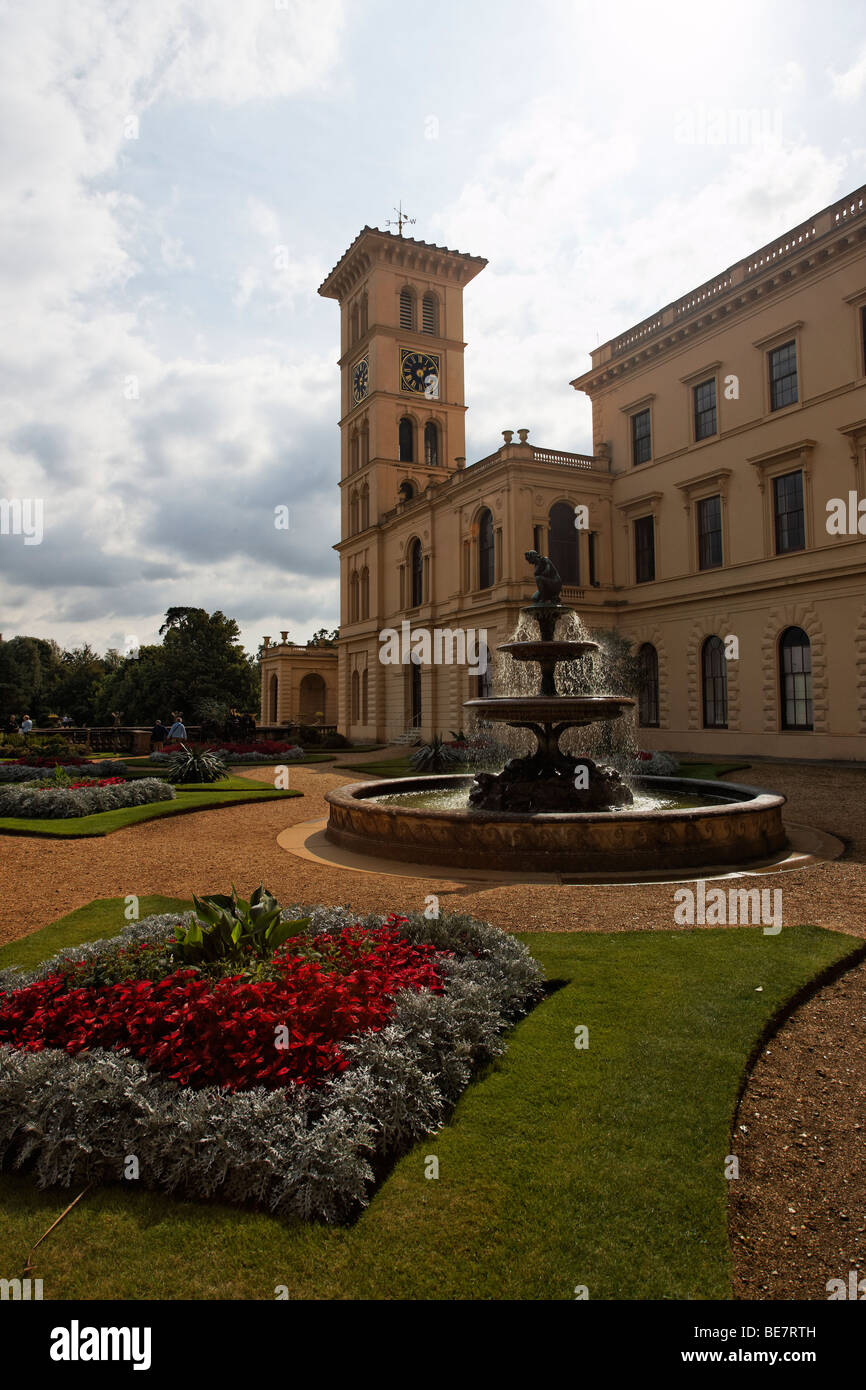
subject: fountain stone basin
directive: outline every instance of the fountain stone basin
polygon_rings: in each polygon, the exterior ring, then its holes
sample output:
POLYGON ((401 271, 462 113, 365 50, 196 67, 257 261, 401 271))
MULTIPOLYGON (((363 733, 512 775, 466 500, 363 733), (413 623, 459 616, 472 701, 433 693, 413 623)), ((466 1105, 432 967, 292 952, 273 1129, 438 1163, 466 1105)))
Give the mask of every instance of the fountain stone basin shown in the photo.
POLYGON ((478 714, 482 719, 528 727, 535 725, 560 725, 564 728, 586 726, 601 720, 608 721, 620 717, 625 710, 635 705, 633 698, 610 695, 587 695, 567 696, 557 695, 499 696, 481 697, 464 702, 464 708, 478 714))
POLYGON ((707 804, 688 808, 520 814, 464 808, 445 809, 380 804, 384 797, 473 787, 472 775, 444 775, 355 783, 326 793, 330 816, 325 836, 332 842, 359 854, 450 869, 468 868, 501 871, 555 873, 587 878, 667 871, 711 872, 770 861, 788 847, 781 814, 786 798, 745 785, 679 778, 636 778, 633 786, 669 797, 698 795, 707 798, 707 804))
POLYGON ((497 651, 505 652, 520 661, 549 662, 553 665, 577 660, 599 650, 597 642, 559 639, 549 641, 537 640, 516 640, 497 645, 497 651))

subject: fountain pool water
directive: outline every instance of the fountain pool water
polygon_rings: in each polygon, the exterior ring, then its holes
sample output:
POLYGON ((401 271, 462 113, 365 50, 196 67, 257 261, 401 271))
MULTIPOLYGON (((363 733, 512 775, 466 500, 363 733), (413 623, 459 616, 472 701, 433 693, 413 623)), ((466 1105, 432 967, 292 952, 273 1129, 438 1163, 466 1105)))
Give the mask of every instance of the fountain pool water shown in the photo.
POLYGON ((458 868, 564 873, 576 877, 684 870, 703 872, 770 861, 788 846, 780 814, 785 799, 747 786, 680 778, 638 777, 625 782, 617 770, 562 750, 559 740, 568 730, 618 720, 635 702, 620 694, 558 694, 554 672, 560 662, 593 658, 597 643, 556 637, 557 623, 574 612, 559 602, 562 581, 550 560, 528 551, 527 558, 534 564, 538 590, 522 613, 536 622, 540 636, 503 644, 499 649, 521 663, 536 662, 542 674, 538 694, 491 696, 468 701, 464 707, 487 721, 531 732, 538 745, 531 755, 512 757, 499 773, 445 774, 354 784, 329 792, 328 840, 349 850, 388 859, 458 868))

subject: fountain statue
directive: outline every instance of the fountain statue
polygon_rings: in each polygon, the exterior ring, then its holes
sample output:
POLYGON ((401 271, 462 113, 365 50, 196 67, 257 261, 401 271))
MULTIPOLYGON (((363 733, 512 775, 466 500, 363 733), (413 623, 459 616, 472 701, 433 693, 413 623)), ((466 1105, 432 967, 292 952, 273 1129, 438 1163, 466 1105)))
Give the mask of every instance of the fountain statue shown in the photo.
POLYGON ((531 755, 511 759, 499 774, 479 773, 469 794, 469 804, 476 809, 527 815, 556 812, 604 811, 633 804, 632 794, 615 769, 600 766, 587 756, 572 757, 559 747, 560 738, 568 729, 619 718, 635 701, 622 695, 560 695, 556 689, 555 672, 558 663, 587 658, 599 650, 597 642, 555 639, 558 620, 575 611, 560 601, 562 579, 552 561, 535 551, 528 551, 525 558, 533 565, 537 588, 529 605, 520 611, 537 622, 539 639, 506 642, 497 648, 519 661, 538 663, 542 674, 538 695, 478 697, 463 706, 489 721, 507 723, 510 727, 532 731, 538 746, 531 755))

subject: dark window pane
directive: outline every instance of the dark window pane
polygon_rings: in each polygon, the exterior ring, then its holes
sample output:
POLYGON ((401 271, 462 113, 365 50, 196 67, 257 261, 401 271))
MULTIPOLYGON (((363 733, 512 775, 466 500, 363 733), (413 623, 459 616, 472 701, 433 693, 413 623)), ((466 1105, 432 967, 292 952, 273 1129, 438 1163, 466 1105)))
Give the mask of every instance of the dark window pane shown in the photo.
POLYGON ((655 576, 654 551, 654 523, 653 516, 639 518, 634 523, 635 562, 636 582, 640 583, 654 580, 655 576))
POLYGON ((590 586, 597 587, 599 583, 597 568, 597 533, 593 532, 588 532, 589 581, 590 586))
POLYGON ((779 655, 782 727, 786 729, 812 730, 813 725, 811 653, 810 639, 801 628, 789 628, 783 634, 780 642, 779 655))
POLYGON ((494 582, 495 567, 494 542, 494 530, 492 513, 488 509, 484 509, 479 519, 479 588, 483 589, 491 587, 494 582))
POLYGON ((400 294, 400 327, 404 329, 414 329, 415 325, 415 301, 414 296, 411 291, 407 289, 403 289, 400 294))
POLYGON ((723 562, 722 541, 721 498, 719 495, 699 500, 697 507, 699 566, 702 570, 721 566, 723 562))
POLYGON ((651 455, 651 442, 650 411, 646 409, 631 417, 633 466, 650 460, 651 455))
POLYGON ((717 433, 716 393, 716 383, 714 377, 700 384, 694 388, 694 417, 695 439, 700 440, 717 433))
POLYGON ((421 542, 415 539, 412 546, 411 557, 411 607, 417 607, 423 602, 423 560, 421 542))
POLYGON ((771 409, 775 410, 797 402, 798 394, 796 351, 796 343, 792 341, 769 352, 771 409))
POLYGON ((414 462, 414 429, 411 419, 405 417, 400 420, 399 427, 399 460, 403 462, 414 462))
POLYGON ((805 548, 805 529, 802 472, 798 471, 788 474, 781 475, 773 479, 776 552, 780 554, 805 548))
POLYGON ((565 584, 576 585, 580 584, 579 565, 578 532, 575 526, 575 509, 564 502, 557 502, 551 509, 549 515, 549 557, 559 572, 565 584))
POLYGON ((654 727, 659 725, 659 696, 658 659, 656 649, 650 644, 643 644, 639 650, 638 657, 639 696, 638 703, 639 725, 646 727, 654 727))
POLYGON ((727 728, 728 721, 727 702, 727 671, 723 641, 717 636, 712 636, 704 642, 702 652, 703 720, 704 727, 727 728))

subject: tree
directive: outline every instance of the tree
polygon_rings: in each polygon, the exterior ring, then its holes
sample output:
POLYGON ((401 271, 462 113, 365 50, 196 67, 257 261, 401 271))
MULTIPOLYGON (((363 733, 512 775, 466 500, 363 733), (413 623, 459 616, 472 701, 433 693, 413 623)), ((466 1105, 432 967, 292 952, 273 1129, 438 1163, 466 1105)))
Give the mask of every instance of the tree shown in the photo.
POLYGON ((239 644, 239 625, 219 611, 209 614, 199 607, 170 608, 161 627, 162 644, 141 647, 137 656, 129 656, 106 679, 100 693, 100 718, 107 718, 114 709, 122 711, 124 723, 145 724, 180 710, 191 721, 204 700, 247 711, 259 708, 257 667, 239 644))
POLYGON ((332 648, 336 645, 339 637, 339 628, 329 631, 325 627, 315 632, 306 644, 308 648, 319 648, 321 647, 332 648))

